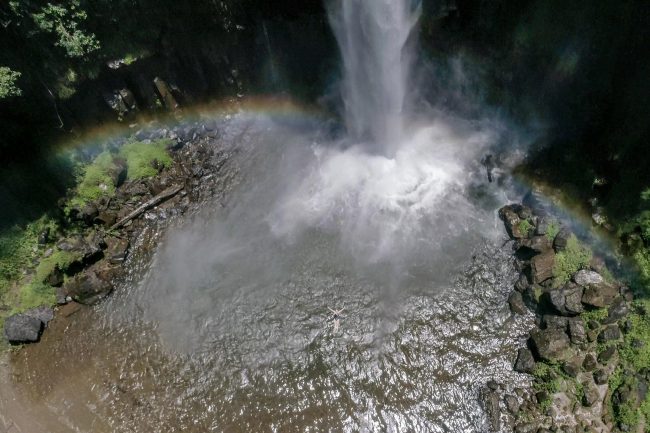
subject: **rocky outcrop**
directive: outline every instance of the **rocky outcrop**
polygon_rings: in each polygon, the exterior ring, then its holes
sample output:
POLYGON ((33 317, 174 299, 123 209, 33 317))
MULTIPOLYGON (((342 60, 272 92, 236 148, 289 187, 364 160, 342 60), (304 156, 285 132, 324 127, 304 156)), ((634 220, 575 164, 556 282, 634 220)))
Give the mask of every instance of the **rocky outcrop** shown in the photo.
MULTIPOLYGON (((97 199, 79 208, 68 209, 74 232, 69 231, 57 241, 49 231, 39 236, 39 245, 43 250, 44 258, 54 255, 38 276, 56 292, 56 301, 62 310, 67 303, 93 305, 111 294, 123 273, 123 267, 139 234, 148 226, 166 223, 168 218, 181 215, 214 195, 216 182, 224 182, 218 175, 221 168, 228 162, 229 154, 214 143, 220 136, 218 124, 211 119, 189 123, 182 123, 170 128, 157 127, 155 122, 133 133, 140 141, 164 139, 171 140, 170 151, 173 161, 172 167, 158 167, 158 175, 151 178, 125 181, 126 163, 118 158, 113 159, 114 165, 109 174, 116 187, 114 196, 97 199), (66 265, 59 265, 64 260, 66 265)), ((41 332, 52 318, 53 310, 47 306, 11 316, 6 320, 5 333, 6 339, 15 344, 38 341, 41 332)), ((115 153, 128 141, 126 137, 113 140, 105 144, 115 153)), ((167 100, 174 103, 169 94, 167 100)), ((163 89, 167 85, 161 81, 163 89)))
POLYGON ((571 261, 576 241, 568 228, 562 227, 548 215, 538 215, 521 205, 507 205, 499 212, 508 234, 513 241, 516 268, 521 272, 507 300, 513 314, 522 314, 522 304, 537 316, 536 325, 531 331, 525 347, 519 348, 513 363, 513 369, 518 372, 533 375, 536 393, 524 394, 522 405, 510 396, 502 396, 509 408, 506 416, 516 432, 604 432, 633 431, 631 427, 616 421, 620 410, 637 410, 646 398, 648 379, 642 374, 627 371, 623 384, 614 389, 609 389, 612 373, 622 368, 622 358, 626 355, 618 349, 629 342, 624 336, 633 326, 626 318, 630 311, 632 297, 629 289, 603 276, 606 270, 602 260, 594 259, 590 265, 566 275, 567 263, 571 261), (558 260, 564 268, 556 274, 555 269, 558 260))

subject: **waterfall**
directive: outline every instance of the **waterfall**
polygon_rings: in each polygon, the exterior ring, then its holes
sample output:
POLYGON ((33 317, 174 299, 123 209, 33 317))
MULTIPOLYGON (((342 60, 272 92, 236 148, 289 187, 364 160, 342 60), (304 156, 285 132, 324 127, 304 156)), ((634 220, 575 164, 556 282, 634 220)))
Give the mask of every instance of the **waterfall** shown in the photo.
POLYGON ((409 37, 419 17, 421 9, 420 3, 412 0, 334 0, 329 5, 329 18, 340 48, 343 62, 343 85, 342 92, 345 108, 345 119, 348 132, 353 139, 372 142, 378 146, 381 153, 393 154, 402 137, 405 98, 411 57, 405 48, 409 37))

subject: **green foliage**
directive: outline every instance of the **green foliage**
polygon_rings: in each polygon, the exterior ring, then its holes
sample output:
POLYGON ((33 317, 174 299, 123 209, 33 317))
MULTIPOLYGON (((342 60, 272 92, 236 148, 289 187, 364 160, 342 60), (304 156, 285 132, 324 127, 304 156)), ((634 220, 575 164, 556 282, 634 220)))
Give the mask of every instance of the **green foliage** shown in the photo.
POLYGON ((43 283, 32 281, 32 282, 20 288, 18 305, 14 309, 15 312, 22 311, 32 308, 44 305, 54 305, 56 301, 56 297, 54 289, 50 286, 43 283))
POLYGON ((173 161, 166 148, 171 144, 170 140, 162 139, 150 143, 144 142, 133 142, 125 144, 120 151, 120 155, 126 160, 127 166, 127 178, 131 180, 144 178, 154 176, 158 173, 158 167, 170 167, 173 161))
POLYGON ((70 199, 68 207, 83 207, 88 203, 98 199, 103 196, 111 197, 115 192, 115 185, 112 174, 117 168, 114 162, 113 156, 108 152, 103 152, 89 165, 83 168, 78 178, 78 183, 74 196, 70 199))
POLYGON ((622 358, 637 371, 646 368, 650 368, 650 329, 650 317, 646 314, 641 314, 640 311, 650 311, 650 300, 645 299, 634 301, 635 310, 628 315, 627 319, 630 326, 624 337, 624 342, 619 349, 619 353, 622 358))
POLYGON ((67 251, 57 250, 48 257, 42 259, 36 269, 36 271, 33 280, 38 283, 44 283, 49 275, 57 268, 62 271, 67 270, 70 265, 76 261, 78 261, 82 258, 77 254, 67 251))
POLYGON ((558 253, 555 257, 555 263, 553 269, 553 273, 555 280, 555 285, 559 286, 567 282, 575 272, 588 266, 592 257, 592 251, 587 247, 582 245, 575 235, 571 235, 568 240, 567 245, 565 250, 558 253))
POLYGON ((23 93, 20 88, 16 86, 16 81, 21 77, 21 73, 13 70, 7 67, 2 66, 0 69, 0 99, 2 99, 14 96, 19 96, 23 93))
POLYGON ((555 363, 537 362, 533 371, 534 380, 533 387, 537 392, 544 391, 550 395, 560 391, 560 382, 565 375, 562 371, 559 364, 555 363))
POLYGON ((559 223, 556 221, 551 221, 548 225, 547 230, 546 237, 552 242, 555 238, 559 232, 561 227, 559 223))
POLYGON ((523 235, 527 236, 534 228, 534 227, 529 220, 525 219, 523 219, 518 223, 517 227, 520 233, 523 235))
POLYGON ((580 314, 580 316, 585 324, 589 323, 591 321, 602 322, 608 315, 608 308, 602 308, 600 309, 594 309, 585 311, 580 314))
POLYGON ((63 48, 69 58, 81 58, 99 49, 100 45, 96 37, 93 33, 85 33, 81 28, 81 23, 88 18, 87 13, 80 8, 80 2, 77 0, 70 0, 66 6, 59 4, 54 5, 50 3, 42 7, 38 13, 33 13, 32 17, 37 27, 41 30, 55 35, 57 40, 55 45, 63 48))
POLYGON ((645 289, 646 291, 648 286, 650 286, 650 252, 647 248, 643 248, 636 251, 632 256, 636 265, 638 273, 636 277, 636 281, 633 282, 635 287, 645 289))

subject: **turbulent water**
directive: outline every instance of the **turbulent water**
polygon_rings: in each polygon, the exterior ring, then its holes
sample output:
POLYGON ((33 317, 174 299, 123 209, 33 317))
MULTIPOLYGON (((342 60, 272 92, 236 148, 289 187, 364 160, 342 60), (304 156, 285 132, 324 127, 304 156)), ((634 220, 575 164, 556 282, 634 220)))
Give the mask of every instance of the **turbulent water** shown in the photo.
POLYGON ((404 114, 406 87, 409 74, 408 41, 419 12, 417 5, 405 0, 355 0, 330 3, 330 17, 341 48, 344 65, 343 95, 349 136, 337 139, 324 124, 287 124, 265 116, 241 114, 220 123, 221 139, 212 145, 226 147, 234 155, 218 175, 233 179, 223 196, 192 217, 177 221, 161 235, 153 226, 139 241, 159 244, 151 262, 136 252, 129 261, 130 277, 111 300, 92 313, 84 313, 63 330, 48 331, 42 343, 24 354, 14 367, 19 376, 1 380, 0 409, 26 411, 17 418, 32 431, 155 432, 342 432, 484 432, 489 428, 477 396, 488 379, 497 379, 509 390, 525 381, 510 369, 531 317, 512 317, 505 302, 515 276, 495 211, 509 192, 506 182, 489 186, 479 160, 500 138, 491 122, 467 121, 437 112, 429 113, 430 122, 414 124, 404 114), (343 309, 343 318, 333 318, 330 309, 343 309), (66 336, 60 340, 48 339, 48 334, 66 336))

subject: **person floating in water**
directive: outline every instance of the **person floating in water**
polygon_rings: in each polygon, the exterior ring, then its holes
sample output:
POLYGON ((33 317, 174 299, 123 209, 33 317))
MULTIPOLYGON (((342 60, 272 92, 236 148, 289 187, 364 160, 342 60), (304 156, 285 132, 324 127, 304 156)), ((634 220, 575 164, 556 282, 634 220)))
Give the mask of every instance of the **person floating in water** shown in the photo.
POLYGON ((488 180, 491 184, 493 181, 493 171, 495 167, 495 165, 494 158, 492 154, 489 154, 485 156, 486 157, 482 160, 482 164, 485 166, 487 174, 488 180))
POLYGON ((329 307, 328 306, 329 311, 333 314, 332 315, 329 320, 333 321, 334 332, 337 332, 340 326, 340 319, 344 317, 340 314, 344 311, 344 308, 343 308, 339 310, 335 310, 329 307))

